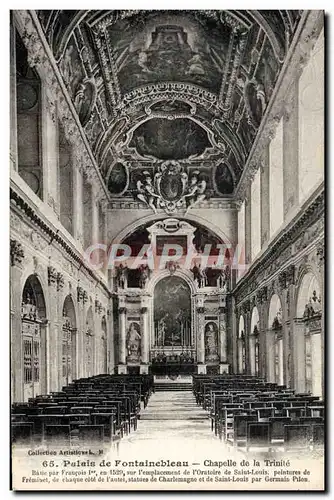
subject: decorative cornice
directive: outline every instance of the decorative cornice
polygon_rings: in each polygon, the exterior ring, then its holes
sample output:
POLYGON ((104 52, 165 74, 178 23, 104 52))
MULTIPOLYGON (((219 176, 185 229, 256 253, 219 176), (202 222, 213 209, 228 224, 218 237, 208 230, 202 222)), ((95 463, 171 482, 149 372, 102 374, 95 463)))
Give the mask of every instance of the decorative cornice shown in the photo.
POLYGON ((88 300, 88 295, 86 291, 81 286, 77 286, 77 301, 78 303, 82 302, 84 305, 88 300))
POLYGON ((21 243, 16 240, 12 239, 10 239, 10 248, 11 266, 14 266, 18 264, 21 264, 24 258, 24 251, 22 246, 21 243))
MULTIPOLYGON (((237 210, 239 207, 238 203, 232 199, 228 199, 211 198, 211 199, 202 201, 196 204, 196 208, 215 209, 237 210)), ((109 205, 110 209, 115 210, 132 210, 136 209, 141 210, 146 210, 150 213, 150 209, 143 203, 136 201, 129 197, 123 197, 120 199, 112 198, 109 205)), ((165 213, 163 209, 157 209, 157 212, 165 213)))
POLYGON ((160 83, 150 84, 136 88, 124 95, 122 101, 118 107, 119 112, 125 115, 135 106, 141 105, 152 101, 152 99, 167 100, 169 101, 177 99, 188 100, 189 102, 197 104, 206 108, 210 108, 211 112, 216 111, 216 115, 219 116, 220 112, 217 96, 209 91, 190 83, 178 82, 158 82, 160 83))
POLYGON ((59 244, 77 265, 84 269, 94 281, 98 282, 110 298, 111 294, 109 289, 105 284, 85 262, 82 257, 82 254, 73 247, 70 246, 59 231, 51 228, 49 224, 40 216, 35 208, 33 208, 32 204, 24 199, 18 192, 11 187, 10 190, 10 199, 16 209, 21 212, 37 226, 38 226, 44 235, 49 238, 50 243, 54 242, 59 244))
MULTIPOLYGON (((314 243, 316 237, 321 236, 322 227, 319 221, 324 213, 324 186, 322 184, 308 201, 302 207, 294 219, 287 225, 258 259, 253 263, 248 271, 240 280, 236 285, 232 293, 241 302, 247 296, 251 296, 259 287, 259 283, 266 280, 278 270, 285 266, 289 259, 293 257, 293 250, 295 243, 301 235, 305 234, 308 228, 313 224, 319 226, 320 230, 308 244, 314 243)), ((281 278, 281 282, 288 285, 293 283, 295 279, 295 267, 291 264, 282 270, 285 274, 281 278)), ((275 278, 270 284, 271 289, 279 292, 275 278)), ((319 256, 321 253, 322 245, 319 243, 319 256)))
POLYGON ((95 301, 95 312, 99 313, 100 314, 102 313, 103 309, 102 303, 97 299, 95 301))

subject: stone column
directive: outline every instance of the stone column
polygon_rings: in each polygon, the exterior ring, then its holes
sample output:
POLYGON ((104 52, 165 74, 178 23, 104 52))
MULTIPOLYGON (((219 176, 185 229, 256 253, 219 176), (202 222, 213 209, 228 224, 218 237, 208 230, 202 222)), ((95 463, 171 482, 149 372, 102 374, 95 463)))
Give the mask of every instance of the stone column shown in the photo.
POLYGON ((149 355, 149 339, 150 335, 149 328, 149 323, 148 308, 145 300, 141 308, 141 360, 140 373, 148 373, 149 355))
POLYGON ((205 355, 205 339, 204 316, 204 311, 205 313, 204 304, 204 297, 197 297, 197 323, 198 327, 197 340, 197 352, 198 374, 206 374, 205 355))
POLYGON ((251 231, 251 186, 249 185, 246 191, 245 206, 245 254, 246 264, 250 264, 252 259, 252 255, 251 250, 252 250, 251 231))
POLYGON ((231 361, 232 369, 232 373, 238 373, 238 324, 237 320, 238 316, 238 311, 235 305, 235 299, 232 295, 230 305, 231 303, 231 338, 232 344, 231 349, 229 353, 229 360, 231 361))
POLYGON ((301 393, 305 392, 306 387, 305 364, 305 329, 304 320, 296 318, 294 322, 294 359, 293 357, 294 365, 294 373, 295 389, 297 393, 301 393))
POLYGON ((43 83, 41 89, 41 100, 42 104, 41 117, 43 126, 41 130, 42 142, 43 181, 43 200, 51 207, 58 217, 60 216, 60 190, 59 167, 58 163, 59 159, 59 140, 58 123, 55 105, 51 101, 49 94, 49 90, 45 83, 43 83))
POLYGON ((261 249, 264 245, 269 239, 270 231, 270 173, 269 150, 269 143, 265 148, 263 152, 262 157, 260 173, 260 186, 261 194, 260 198, 261 202, 261 249))
POLYGON ((324 372, 325 364, 325 337, 324 339, 325 331, 325 316, 324 309, 325 291, 326 293, 325 284, 325 278, 324 274, 325 270, 324 268, 325 260, 325 256, 324 241, 321 241, 317 246, 316 254, 317 260, 318 269, 320 273, 320 285, 322 306, 321 327, 321 357, 322 361, 321 372, 321 378, 322 398, 325 394, 325 370, 324 372))
POLYGON ((228 372, 229 367, 227 357, 227 311, 226 307, 225 298, 222 304, 219 308, 219 346, 220 368, 220 373, 228 372))
POLYGON ((94 183, 92 186, 92 244, 98 243, 99 241, 99 203, 98 201, 96 189, 94 183))
POLYGON ((59 310, 59 300, 57 286, 57 271, 53 266, 49 265, 48 268, 48 282, 50 305, 49 330, 50 331, 48 352, 49 351, 48 367, 50 384, 50 391, 59 391, 62 387, 62 323, 61 318, 62 314, 59 310))
POLYGON ((266 377, 268 382, 275 382, 275 362, 276 364, 275 353, 274 349, 275 347, 275 341, 274 343, 275 334, 273 330, 271 329, 267 329, 266 336, 266 373, 267 377, 266 377))
POLYGON ((250 330, 251 320, 250 309, 249 311, 250 306, 248 302, 247 302, 243 304, 243 312, 242 312, 244 319, 244 323, 245 345, 245 373, 250 374, 250 351, 249 346, 250 330))
POLYGON ((94 345, 93 343, 94 348, 93 373, 95 375, 101 373, 102 368, 101 366, 101 362, 103 358, 102 347, 102 339, 101 341, 102 333, 101 315, 102 309, 102 304, 96 297, 95 301, 94 324, 94 345))
POLYGON ((73 198, 74 202, 73 211, 73 220, 74 238, 78 241, 81 246, 83 246, 83 180, 81 170, 76 162, 73 167, 73 198))
POLYGON ((114 334, 113 311, 113 302, 112 297, 109 301, 109 307, 107 311, 107 353, 108 373, 113 374, 114 372, 115 363, 114 342, 114 334))
POLYGON ((122 306, 120 307, 119 308, 119 364, 124 366, 125 364, 126 366, 126 311, 127 313, 126 307, 122 306))
POLYGON ((11 239, 10 242, 10 255, 11 259, 10 282, 11 319, 11 380, 12 402, 18 402, 23 401, 23 364, 22 341, 22 325, 21 316, 22 294, 22 276, 24 261, 24 253, 22 245, 17 240, 11 239))
POLYGON ((86 325, 85 308, 85 304, 88 300, 88 296, 86 291, 78 284, 77 291, 78 313, 78 328, 76 348, 77 370, 77 378, 85 377, 85 365, 84 367, 85 359, 85 347, 86 325))
POLYGON ((298 142, 299 138, 298 93, 298 78, 291 85, 287 94, 285 102, 285 111, 283 115, 283 200, 284 218, 286 219, 292 209, 298 206, 299 188, 299 151, 298 142))
POLYGON ((259 336, 259 375, 267 380, 267 349, 266 351, 267 343, 267 339, 266 339, 268 319, 267 314, 268 310, 267 295, 267 287, 263 287, 260 291, 258 295, 259 300, 258 300, 259 322, 259 329, 260 327, 259 336))
POLYGON ((16 108, 17 104, 16 91, 16 52, 15 29, 12 22, 10 24, 10 158, 11 166, 16 170, 18 170, 17 138, 17 112, 16 108))

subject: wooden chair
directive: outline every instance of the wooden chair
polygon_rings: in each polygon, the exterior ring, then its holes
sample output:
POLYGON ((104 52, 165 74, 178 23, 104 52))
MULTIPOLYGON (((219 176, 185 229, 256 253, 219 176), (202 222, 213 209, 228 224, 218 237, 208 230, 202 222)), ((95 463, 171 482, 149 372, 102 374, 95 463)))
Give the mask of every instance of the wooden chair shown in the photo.
POLYGON ((29 446, 32 444, 33 430, 33 423, 25 422, 14 422, 11 426, 11 440, 12 444, 29 446))
POLYGON ((263 447, 270 448, 271 441, 270 436, 270 422, 255 422, 247 421, 247 429, 246 450, 248 451, 252 448, 256 448, 263 447))
POLYGON ((45 425, 44 430, 44 440, 49 444, 55 445, 70 446, 70 425, 45 425))

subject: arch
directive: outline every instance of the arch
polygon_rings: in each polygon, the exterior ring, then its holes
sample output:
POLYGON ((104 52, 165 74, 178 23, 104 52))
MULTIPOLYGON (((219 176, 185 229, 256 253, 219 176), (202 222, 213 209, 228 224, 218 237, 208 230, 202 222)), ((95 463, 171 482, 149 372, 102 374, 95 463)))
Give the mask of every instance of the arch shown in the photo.
POLYGON ((255 305, 252 310, 251 323, 250 333, 249 340, 249 348, 250 370, 252 375, 259 376, 259 337, 258 339, 259 333, 259 314, 258 309, 255 305))
MULTIPOLYGON (((115 236, 113 238, 110 245, 121 243, 141 226, 149 225, 147 224, 168 218, 164 212, 160 214, 151 214, 138 219, 133 222, 124 228, 115 236)), ((226 244, 231 245, 230 239, 226 235, 222 230, 210 221, 198 215, 188 213, 187 215, 181 218, 177 218, 180 220, 184 220, 190 222, 194 222, 207 228, 226 244)))
POLYGON ((315 396, 322 396, 323 375, 322 362, 323 342, 321 328, 321 322, 319 318, 321 314, 320 289, 318 278, 310 268, 305 268, 300 277, 298 289, 296 296, 296 316, 294 326, 296 353, 294 362, 296 366, 296 385, 299 390, 310 392, 315 396), (315 321, 312 320, 315 315, 315 321))
POLYGON ((101 339, 100 360, 100 365, 98 371, 100 373, 107 374, 108 372, 108 347, 107 336, 108 334, 106 317, 104 314, 101 319, 101 339))
MULTIPOLYGON (((172 276, 169 270, 166 269, 153 273, 147 285, 147 293, 152 296, 154 295, 154 290, 156 286, 159 282, 167 277, 172 276)), ((191 271, 182 269, 178 269, 174 272, 173 276, 179 277, 185 281, 189 287, 191 292, 192 296, 197 293, 197 289, 191 271)))
POLYGON ((42 285, 37 275, 33 274, 26 279, 23 289, 22 294, 22 303, 26 304, 31 303, 36 309, 38 317, 42 319, 46 319, 46 305, 42 285))
POLYGON ((253 311, 252 309, 251 324, 251 333, 255 332, 254 331, 254 327, 256 326, 259 331, 259 314, 257 306, 254 306, 253 311))
POLYGON ((63 317, 68 317, 70 321, 71 328, 76 329, 77 327, 77 323, 76 312, 74 302, 71 294, 69 294, 65 297, 63 305, 63 317))
POLYGON ((45 318, 50 318, 50 304, 48 298, 48 283, 46 274, 44 268, 38 263, 37 259, 33 258, 30 262, 27 263, 21 277, 21 289, 23 292, 26 282, 32 277, 36 278, 43 294, 43 298, 45 307, 45 318))
POLYGON ((63 386, 68 385, 72 380, 76 378, 78 372, 77 361, 77 343, 76 339, 77 329, 77 320, 74 302, 72 297, 69 293, 64 300, 62 314, 62 382, 63 386))
POLYGON ((239 332, 238 336, 240 339, 243 333, 244 335, 245 329, 245 324, 244 317, 241 315, 239 319, 239 332))
POLYGON ((276 294, 273 294, 270 301, 268 317, 268 329, 270 329, 273 327, 273 323, 277 314, 281 309, 282 311, 282 306, 280 297, 276 294))
POLYGON ((310 298, 314 295, 314 292, 316 292, 317 297, 320 298, 320 287, 319 282, 317 278, 313 272, 308 269, 302 276, 298 289, 297 295, 296 312, 296 318, 302 318, 305 310, 305 306, 309 303, 310 298))
POLYGON ((30 398, 34 398, 38 394, 44 393, 47 389, 47 331, 46 304, 41 282, 35 274, 32 274, 27 277, 22 290, 21 312, 22 326, 22 349, 23 383, 23 400, 26 401, 30 398))
POLYGON ((270 301, 268 317, 268 329, 266 338, 267 368, 268 379, 270 382, 274 382, 280 385, 284 385, 284 376, 283 341, 284 343, 282 332, 282 305, 280 297, 276 294, 273 294, 270 301))
POLYGON ((243 316, 242 314, 239 318, 238 340, 237 342, 238 358, 237 363, 238 369, 238 373, 242 374, 245 373, 246 369, 246 359, 245 338, 245 321, 243 316))

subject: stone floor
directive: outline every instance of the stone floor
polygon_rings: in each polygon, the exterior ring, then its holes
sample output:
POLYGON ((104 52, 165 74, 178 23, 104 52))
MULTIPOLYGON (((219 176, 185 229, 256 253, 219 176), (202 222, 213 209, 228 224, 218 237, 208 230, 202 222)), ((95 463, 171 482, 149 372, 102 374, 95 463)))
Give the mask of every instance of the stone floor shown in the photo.
POLYGON ((198 455, 202 457, 208 452, 207 456, 220 455, 226 451, 224 444, 217 438, 211 430, 211 423, 207 412, 197 405, 193 393, 189 391, 162 391, 152 395, 146 408, 141 411, 141 417, 138 423, 138 429, 122 439, 119 451, 121 457, 127 456, 137 457, 141 455, 146 457, 161 456, 182 459, 183 453, 187 458, 198 455))

